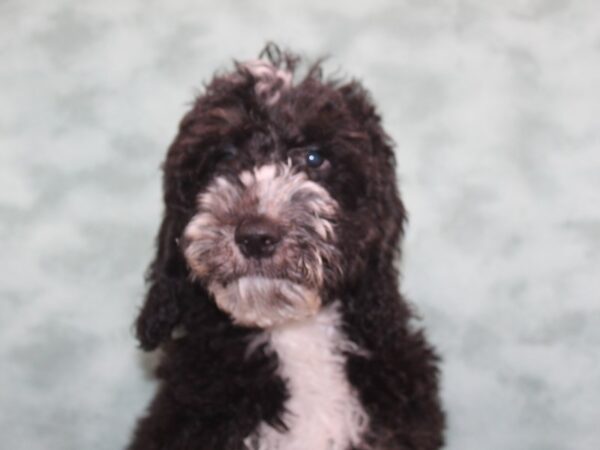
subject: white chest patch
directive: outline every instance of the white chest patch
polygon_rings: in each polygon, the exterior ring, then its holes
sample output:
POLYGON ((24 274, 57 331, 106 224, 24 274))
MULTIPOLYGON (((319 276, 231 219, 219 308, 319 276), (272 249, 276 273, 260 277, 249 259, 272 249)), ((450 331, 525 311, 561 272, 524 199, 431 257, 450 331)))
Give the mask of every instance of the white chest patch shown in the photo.
POLYGON ((339 304, 334 304, 323 309, 312 318, 276 327, 267 332, 271 348, 279 355, 279 374, 286 381, 290 396, 285 406, 284 422, 290 427, 288 431, 280 432, 266 424, 261 425, 256 435, 246 441, 249 447, 256 450, 347 450, 353 445, 358 445, 368 425, 368 418, 346 376, 344 351, 359 351, 344 335, 340 327, 339 304))

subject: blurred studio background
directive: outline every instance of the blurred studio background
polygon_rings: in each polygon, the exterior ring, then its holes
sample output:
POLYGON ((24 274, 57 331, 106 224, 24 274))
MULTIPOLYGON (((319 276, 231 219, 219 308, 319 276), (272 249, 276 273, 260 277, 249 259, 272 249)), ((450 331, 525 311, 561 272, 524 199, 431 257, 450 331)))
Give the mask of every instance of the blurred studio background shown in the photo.
POLYGON ((429 335, 443 356, 443 397, 449 417, 448 450, 595 450, 600 446, 600 8, 595 0, 522 0, 512 1, 440 0, 302 1, 0 0, 0 447, 9 450, 121 450, 156 387, 143 368, 131 326, 144 293, 143 274, 151 256, 161 210, 159 166, 184 111, 214 71, 231 67, 232 59, 254 59, 268 39, 312 59, 330 54, 326 69, 362 80, 372 92, 397 147, 399 184, 410 215, 403 264, 403 289, 420 311, 429 335))

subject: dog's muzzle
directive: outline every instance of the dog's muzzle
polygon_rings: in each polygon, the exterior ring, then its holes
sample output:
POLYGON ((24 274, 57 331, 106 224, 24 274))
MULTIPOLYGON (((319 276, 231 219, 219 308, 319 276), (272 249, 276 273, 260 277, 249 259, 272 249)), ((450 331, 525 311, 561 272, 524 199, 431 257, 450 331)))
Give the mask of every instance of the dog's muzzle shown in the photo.
POLYGON ((322 300, 321 296, 324 286, 333 282, 340 274, 340 254, 336 245, 335 220, 339 205, 322 186, 308 179, 304 172, 296 171, 291 164, 269 164, 240 174, 236 177, 217 177, 198 198, 197 212, 185 229, 182 247, 193 277, 202 282, 213 295, 217 305, 237 323, 249 326, 267 327, 312 316, 319 310, 322 300))

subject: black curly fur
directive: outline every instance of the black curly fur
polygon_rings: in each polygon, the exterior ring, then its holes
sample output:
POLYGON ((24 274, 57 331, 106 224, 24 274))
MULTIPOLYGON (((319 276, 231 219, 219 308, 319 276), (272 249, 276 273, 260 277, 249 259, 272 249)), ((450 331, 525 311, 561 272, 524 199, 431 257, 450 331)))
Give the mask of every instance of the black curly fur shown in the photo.
MULTIPOLYGON (((179 245, 183 230, 194 214, 196 197, 219 170, 219 152, 227 142, 249 142, 247 153, 235 163, 235 171, 257 165, 269 158, 285 161, 286 149, 301 142, 317 142, 326 147, 333 169, 329 175, 314 178, 336 199, 342 210, 337 228, 344 264, 344 279, 322 295, 341 300, 345 334, 367 352, 348 356, 346 370, 349 381, 357 390, 361 402, 371 421, 364 448, 380 450, 433 450, 442 447, 444 420, 438 397, 438 359, 421 332, 408 325, 413 315, 399 291, 397 262, 405 212, 397 191, 393 147, 368 94, 357 81, 323 80, 319 64, 314 65, 305 77, 284 94, 276 104, 269 106, 255 96, 253 76, 238 63, 233 73, 216 76, 183 119, 163 166, 165 212, 156 243, 158 252, 147 273, 148 293, 137 320, 137 336, 144 351, 162 347, 164 355, 157 374, 162 384, 146 415, 139 423, 129 450, 243 450, 243 440, 264 421, 284 431, 282 415, 288 393, 285 382, 277 374, 278 357, 258 347, 248 357, 248 343, 260 330, 237 326, 217 307, 206 290, 189 276, 189 270, 179 245), (186 329, 184 337, 173 338, 175 327, 186 329)), ((263 54, 275 65, 294 70, 299 59, 270 45, 263 54)))

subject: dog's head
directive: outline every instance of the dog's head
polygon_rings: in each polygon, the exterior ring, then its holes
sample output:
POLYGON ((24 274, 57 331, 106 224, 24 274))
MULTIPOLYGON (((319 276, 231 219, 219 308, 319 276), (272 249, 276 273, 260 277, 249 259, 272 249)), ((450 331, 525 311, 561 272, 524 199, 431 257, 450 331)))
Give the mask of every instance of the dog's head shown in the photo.
POLYGON ((233 71, 215 77, 181 122, 179 133, 169 151, 163 167, 166 211, 158 242, 158 254, 150 272, 150 279, 155 285, 166 275, 201 285, 212 295, 217 305, 239 324, 264 327, 313 315, 345 286, 359 283, 366 270, 390 270, 396 251, 405 213, 396 190, 393 150, 368 95, 358 82, 344 82, 323 79, 319 65, 314 65, 297 81, 297 58, 269 46, 259 60, 236 64, 233 71))

